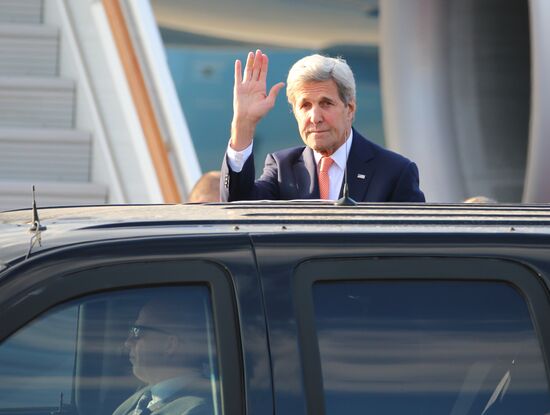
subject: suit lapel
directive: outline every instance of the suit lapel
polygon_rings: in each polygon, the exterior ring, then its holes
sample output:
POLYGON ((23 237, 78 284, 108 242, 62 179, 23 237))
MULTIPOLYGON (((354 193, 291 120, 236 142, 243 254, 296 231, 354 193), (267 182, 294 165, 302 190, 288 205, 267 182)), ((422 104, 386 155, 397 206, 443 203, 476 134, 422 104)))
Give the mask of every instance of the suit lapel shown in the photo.
MULTIPOLYGON (((372 162, 375 156, 375 153, 367 140, 353 129, 353 140, 349 155, 347 162, 348 184, 350 197, 356 201, 361 202, 366 200, 366 194, 371 181, 374 176, 375 170, 372 162)), ((341 196, 343 189, 343 183, 342 185, 341 196)))
MULTIPOLYGON (((150 387, 146 387, 141 389, 125 401, 121 407, 124 406, 124 410, 121 412, 126 415, 131 415, 134 411, 141 396, 148 390, 150 390, 150 387)), ((116 410, 113 415, 115 415, 120 411, 116 410)))
POLYGON ((299 199, 318 199, 320 198, 317 176, 315 158, 314 160, 313 152, 309 147, 305 147, 301 155, 293 166, 293 170, 299 199))
MULTIPOLYGON (((375 170, 372 162, 376 156, 373 148, 367 140, 353 129, 353 140, 347 163, 348 179, 348 185, 351 198, 359 202, 365 201, 367 192, 370 182, 374 176, 375 170)), ((296 161, 293 166, 293 171, 296 183, 299 199, 320 199, 317 175, 317 168, 313 153, 309 147, 305 147, 301 155, 296 161)), ((342 196, 343 183, 340 194, 342 196)))

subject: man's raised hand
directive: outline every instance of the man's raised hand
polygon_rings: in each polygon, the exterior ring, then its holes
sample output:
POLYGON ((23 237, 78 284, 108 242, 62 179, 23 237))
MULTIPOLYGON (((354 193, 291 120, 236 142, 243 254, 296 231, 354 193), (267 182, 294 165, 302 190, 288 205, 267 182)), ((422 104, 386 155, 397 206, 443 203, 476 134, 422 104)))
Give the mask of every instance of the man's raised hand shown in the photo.
POLYGON ((231 147, 238 151, 242 150, 250 145, 254 134, 256 125, 274 106, 277 95, 284 86, 283 82, 278 83, 273 86, 267 95, 266 81, 268 69, 268 57, 258 49, 255 53, 249 51, 243 75, 240 59, 235 61, 235 73, 233 107, 234 112, 231 130, 231 147))

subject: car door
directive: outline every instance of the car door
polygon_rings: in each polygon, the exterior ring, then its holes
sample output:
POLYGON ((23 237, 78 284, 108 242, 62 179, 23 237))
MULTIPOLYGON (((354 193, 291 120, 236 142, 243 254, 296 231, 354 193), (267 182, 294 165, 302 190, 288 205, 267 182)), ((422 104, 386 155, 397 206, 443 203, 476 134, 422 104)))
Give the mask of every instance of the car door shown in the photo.
POLYGON ((548 368, 550 345, 550 305, 544 269, 548 270, 548 244, 522 247, 518 239, 507 245, 505 238, 496 244, 492 238, 443 235, 364 235, 350 234, 304 235, 257 235, 254 240, 265 297, 274 374, 275 406, 280 414, 322 414, 361 413, 392 414, 412 413, 425 414, 547 414, 550 408, 550 396, 548 368))
POLYGON ((257 274, 248 237, 235 236, 192 236, 154 237, 100 241, 62 247, 33 256, 3 274, 0 285, 0 414, 125 414, 138 407, 144 395, 149 394, 148 408, 158 408, 165 404, 180 412, 196 410, 211 414, 260 414, 272 405, 271 377, 263 308, 257 274))

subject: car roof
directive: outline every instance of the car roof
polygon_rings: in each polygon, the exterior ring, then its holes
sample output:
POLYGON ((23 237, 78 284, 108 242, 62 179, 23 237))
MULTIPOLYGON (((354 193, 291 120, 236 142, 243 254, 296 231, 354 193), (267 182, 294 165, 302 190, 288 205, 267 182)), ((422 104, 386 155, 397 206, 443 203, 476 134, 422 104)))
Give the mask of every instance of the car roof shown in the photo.
MULTIPOLYGON (((417 204, 361 203, 356 206, 335 206, 332 202, 314 201, 299 201, 287 202, 261 201, 252 202, 169 205, 112 205, 69 207, 39 208, 38 212, 41 223, 45 228, 41 233, 41 246, 33 247, 33 253, 45 249, 82 242, 143 236, 170 235, 246 234, 265 233, 273 234, 298 232, 303 233, 431 233, 515 233, 550 235, 550 205, 464 204, 417 204)), ((33 233, 29 230, 32 219, 32 209, 0 212, 0 264, 22 255, 28 251, 33 233)))

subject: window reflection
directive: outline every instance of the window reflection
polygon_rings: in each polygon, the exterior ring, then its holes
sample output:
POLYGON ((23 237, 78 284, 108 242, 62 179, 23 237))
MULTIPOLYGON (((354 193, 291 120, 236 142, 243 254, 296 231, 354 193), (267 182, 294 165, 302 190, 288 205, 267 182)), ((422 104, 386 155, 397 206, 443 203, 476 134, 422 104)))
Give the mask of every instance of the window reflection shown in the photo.
POLYGON ((77 309, 73 307, 62 310, 48 318, 42 318, 33 323, 33 330, 23 330, 3 343, 0 349, 0 404, 2 408, 17 408, 31 396, 35 406, 54 407, 58 405, 62 394, 66 398, 71 396, 73 370, 76 341, 77 309))
POLYGON ((512 414, 521 413, 544 414, 550 407, 550 403, 544 363, 526 305, 520 295, 511 286, 494 283, 432 283, 428 282, 372 283, 319 283, 314 286, 314 299, 327 414, 354 412, 367 407, 380 414, 422 413, 427 414, 512 414))

